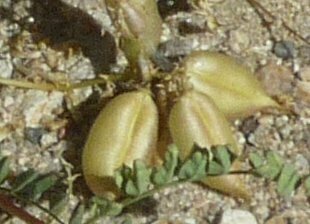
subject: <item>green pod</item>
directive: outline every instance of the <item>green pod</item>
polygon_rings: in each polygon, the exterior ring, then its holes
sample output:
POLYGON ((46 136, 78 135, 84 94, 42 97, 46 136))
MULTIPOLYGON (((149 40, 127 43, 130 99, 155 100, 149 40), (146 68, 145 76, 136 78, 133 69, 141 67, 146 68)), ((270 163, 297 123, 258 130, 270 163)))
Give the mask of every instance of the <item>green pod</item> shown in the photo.
POLYGON ((279 105, 266 94, 258 81, 248 69, 240 64, 233 58, 223 54, 214 52, 199 51, 191 54, 186 58, 184 66, 185 66, 185 74, 189 77, 189 81, 193 86, 194 89, 208 95, 216 104, 220 110, 224 112, 225 116, 230 120, 236 118, 247 116, 256 111, 268 107, 279 107, 279 105))
POLYGON ((108 7, 110 14, 115 18, 116 24, 120 32, 121 40, 120 46, 124 52, 132 67, 143 66, 150 57, 154 54, 159 43, 162 31, 162 21, 158 11, 156 1, 154 0, 107 0, 106 3, 108 7))
POLYGON ((111 100, 100 113, 91 129, 85 146, 83 151, 82 160, 82 166, 85 179, 87 184, 94 194, 111 198, 117 197, 119 193, 112 178, 116 169, 125 164, 131 167, 134 160, 139 159, 143 159, 146 163, 151 164, 155 158, 156 154, 156 147, 158 127, 158 114, 156 106, 152 98, 148 92, 144 91, 136 91, 122 94, 111 100))
MULTIPOLYGON (((174 142, 178 147, 180 151, 180 155, 181 159, 185 159, 190 153, 194 144, 196 144, 201 147, 209 148, 215 145, 230 145, 233 152, 237 155, 241 153, 237 146, 228 122, 223 114, 209 97, 201 93, 194 91, 189 91, 182 95, 172 108, 169 118, 169 128, 174 142)), ((208 177, 204 180, 202 182, 212 188, 231 195, 235 197, 240 197, 248 199, 249 195, 243 183, 237 175, 225 175, 218 177, 208 177)), ((232 166, 232 170, 236 170, 239 169, 239 165, 236 161, 232 166)))

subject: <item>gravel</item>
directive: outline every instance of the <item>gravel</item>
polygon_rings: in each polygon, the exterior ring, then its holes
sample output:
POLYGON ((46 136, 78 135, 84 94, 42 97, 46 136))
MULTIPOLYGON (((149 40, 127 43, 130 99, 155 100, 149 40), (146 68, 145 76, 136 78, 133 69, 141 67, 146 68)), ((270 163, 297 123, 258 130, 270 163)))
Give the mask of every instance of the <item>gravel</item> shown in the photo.
MULTIPOLYGON (((272 110, 259 112, 241 121, 233 122, 239 141, 240 147, 245 149, 243 153, 275 151, 284 156, 288 163, 293 163, 301 174, 309 174, 310 160, 310 46, 284 28, 283 21, 303 37, 309 38, 310 28, 310 7, 309 0, 280 0, 276 2, 264 0, 258 2, 274 15, 269 32, 253 9, 244 0, 205 1, 205 8, 182 12, 166 12, 163 36, 160 51, 174 63, 192 51, 205 49, 221 51, 233 56, 255 71, 267 92, 274 97, 286 108, 288 112, 272 110)), ((20 1, 2 0, 0 7, 5 7, 10 11, 0 10, 0 77, 27 80, 38 83, 45 81, 56 83, 65 83, 92 78, 108 70, 115 65, 115 61, 107 57, 107 52, 101 53, 104 47, 118 59, 122 59, 122 54, 115 49, 113 38, 108 38, 115 32, 106 13, 102 1, 66 0, 67 5, 62 6, 68 11, 67 17, 75 15, 74 20, 68 23, 83 33, 85 27, 92 26, 95 32, 87 38, 98 38, 105 46, 95 46, 81 39, 55 41, 53 34, 45 35, 39 27, 33 26, 39 20, 45 22, 44 15, 29 15, 30 0, 20 1), (105 67, 107 62, 112 63, 111 67, 105 67), (101 39, 101 33, 105 35, 105 39, 101 39)), ((11 157, 13 170, 18 173, 29 168, 34 168, 43 173, 64 170, 63 151, 70 155, 68 161, 76 166, 79 173, 79 155, 89 126, 100 108, 96 103, 101 102, 100 95, 110 96, 110 91, 88 88, 67 93, 20 89, 12 87, 1 87, 0 94, 0 146, 1 154, 11 157)), ((303 188, 299 188, 291 198, 282 198, 276 193, 276 184, 251 176, 245 176, 244 180, 252 193, 252 201, 248 203, 228 197, 195 184, 184 184, 158 192, 147 205, 141 205, 137 212, 130 212, 115 218, 105 218, 97 223, 121 223, 130 218, 133 223, 165 223, 210 224, 241 223, 244 218, 247 224, 279 223, 302 224, 310 223, 310 204, 303 188)), ((71 208, 82 195, 76 191, 71 201, 71 208)), ((17 224, 22 222, 15 218, 5 223, 17 224)), ((54 21, 62 21, 59 15, 54 21)), ((38 216, 43 215, 34 208, 38 216)))

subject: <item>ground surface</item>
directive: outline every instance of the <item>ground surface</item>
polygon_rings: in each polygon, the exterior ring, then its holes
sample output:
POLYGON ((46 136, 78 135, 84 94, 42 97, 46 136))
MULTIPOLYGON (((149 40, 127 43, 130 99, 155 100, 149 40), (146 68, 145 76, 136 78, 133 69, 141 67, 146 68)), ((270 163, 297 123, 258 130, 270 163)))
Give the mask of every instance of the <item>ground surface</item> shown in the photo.
MULTIPOLYGON (((160 51, 172 60, 177 61, 192 51, 200 49, 222 51, 235 57, 255 71, 267 92, 293 111, 295 115, 289 115, 273 111, 269 113, 257 113, 243 120, 234 121, 234 125, 239 143, 245 154, 257 150, 263 151, 272 150, 277 151, 298 168, 301 174, 309 173, 310 164, 310 0, 300 0, 258 1, 275 17, 272 18, 265 13, 269 26, 264 25, 255 10, 244 0, 209 0, 200 9, 175 12, 166 10, 164 29, 160 51), (304 40, 290 32, 284 26, 292 27, 304 40)), ((59 1, 26 1, 1 0, 0 5, 0 77, 29 80, 35 82, 47 81, 57 83, 64 83, 91 78, 109 71, 114 62, 115 54, 119 55, 113 36, 114 31, 105 12, 104 5, 96 0, 67 0, 68 6, 59 1)), ((65 165, 63 158, 75 166, 75 170, 79 173, 79 157, 87 130, 99 108, 98 104, 100 95, 110 96, 110 91, 88 88, 68 93, 27 90, 10 87, 1 87, 0 100, 1 154, 11 157, 14 171, 18 172, 30 168, 45 172, 62 170, 65 165)), ((187 184, 172 188, 155 195, 155 202, 147 202, 136 212, 130 212, 113 220, 105 219, 97 223, 122 223, 125 217, 131 216, 133 223, 183 223, 190 224, 199 223, 226 224, 224 217, 233 217, 240 210, 247 211, 234 223, 241 223, 242 216, 250 215, 255 217, 257 223, 268 223, 303 224, 310 223, 310 205, 303 188, 299 189, 292 198, 285 199, 278 196, 274 184, 249 176, 244 179, 253 193, 253 202, 246 204, 209 190, 199 185, 187 184)), ((76 204, 77 198, 72 196, 72 205, 76 204)), ((9 223, 21 223, 16 219, 12 219, 9 223)), ((116 71, 121 68, 116 65, 111 68, 116 71)), ((256 223, 248 218, 248 224, 256 223)))

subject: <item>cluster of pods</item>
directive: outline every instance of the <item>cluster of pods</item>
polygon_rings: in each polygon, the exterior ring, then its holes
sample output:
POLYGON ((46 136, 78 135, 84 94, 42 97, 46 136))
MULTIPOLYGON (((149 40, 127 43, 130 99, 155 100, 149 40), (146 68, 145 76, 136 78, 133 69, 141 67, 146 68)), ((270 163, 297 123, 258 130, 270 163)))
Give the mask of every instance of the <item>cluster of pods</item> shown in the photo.
MULTIPOLYGON (((190 154, 194 144, 204 148, 209 148, 214 145, 230 145, 232 151, 237 155, 241 154, 233 135, 229 122, 233 119, 243 117, 263 108, 270 107, 278 107, 278 104, 266 95, 258 82, 249 70, 230 57, 220 53, 201 51, 190 53, 175 73, 186 83, 184 89, 174 99, 171 107, 167 108, 164 119, 160 118, 161 114, 156 96, 151 88, 144 88, 121 94, 112 99, 102 110, 91 128, 82 156, 83 173, 87 184, 96 195, 115 198, 119 196, 113 180, 114 171, 124 164, 132 166, 134 160, 141 159, 153 167, 161 161, 162 154, 159 149, 162 140, 161 136, 165 133, 169 136, 164 144, 175 143, 179 150, 181 159, 185 159, 190 154)), ((129 61, 135 64, 141 74, 145 71, 143 61, 147 61, 159 42, 159 36, 152 33, 160 33, 161 21, 156 8, 156 1, 140 0, 124 0, 120 1, 105 1, 114 17, 118 17, 118 22, 123 40, 123 49, 129 61), (144 19, 147 15, 151 19, 144 19)), ((236 197, 248 198, 249 193, 238 175, 225 175, 217 177, 209 177, 201 182, 213 188, 236 197)), ((231 169, 239 169, 240 164, 237 159, 231 169)), ((146 80, 150 80, 151 75, 147 75, 146 80)))

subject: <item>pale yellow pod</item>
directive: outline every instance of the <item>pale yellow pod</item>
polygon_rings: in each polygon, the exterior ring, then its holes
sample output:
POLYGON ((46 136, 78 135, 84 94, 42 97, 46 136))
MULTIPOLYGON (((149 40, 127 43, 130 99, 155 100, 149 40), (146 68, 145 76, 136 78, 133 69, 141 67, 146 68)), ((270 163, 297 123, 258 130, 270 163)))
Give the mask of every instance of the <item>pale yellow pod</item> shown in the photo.
POLYGON ((158 127, 158 114, 156 106, 150 94, 146 91, 136 91, 122 94, 111 100, 100 113, 90 131, 82 156, 82 166, 86 182, 89 187, 96 195, 114 198, 118 193, 112 179, 115 170, 124 164, 131 166, 134 160, 138 159, 142 159, 147 163, 152 163, 156 153, 156 147, 158 127))
POLYGON ((158 11, 157 6, 156 0, 107 0, 106 3, 110 12, 114 18, 116 24, 120 32, 121 38, 121 47, 132 66, 137 66, 137 64, 143 64, 145 60, 147 60, 154 54, 159 43, 162 31, 162 21, 158 11))
POLYGON ((236 118, 243 117, 263 108, 270 107, 279 107, 279 105, 266 94, 258 81, 250 71, 231 57, 220 53, 203 51, 198 51, 189 55, 186 59, 184 64, 185 70, 185 74, 189 77, 189 81, 193 86, 194 89, 208 95, 216 104, 220 110, 224 112, 225 116, 230 120, 236 118))
MULTIPOLYGON (((189 91, 182 95, 173 107, 169 117, 169 128, 174 142, 180 150, 180 155, 181 159, 185 159, 190 153, 194 144, 196 144, 201 147, 209 148, 215 145, 230 145, 233 152, 238 155, 241 153, 237 146, 228 122, 223 114, 209 97, 201 93, 194 91, 189 91)), ((241 180, 237 175, 226 175, 219 177, 209 177, 202 181, 210 187, 231 195, 237 197, 248 198, 249 194, 241 180)), ((239 164, 235 162, 232 166, 232 170, 239 169, 239 164)))

